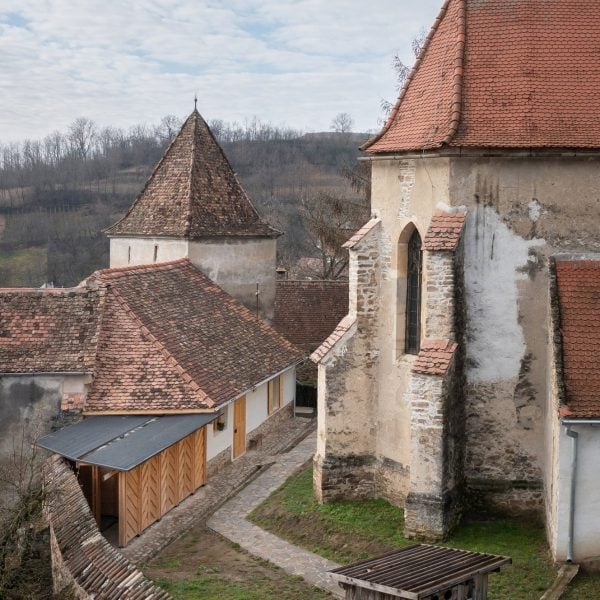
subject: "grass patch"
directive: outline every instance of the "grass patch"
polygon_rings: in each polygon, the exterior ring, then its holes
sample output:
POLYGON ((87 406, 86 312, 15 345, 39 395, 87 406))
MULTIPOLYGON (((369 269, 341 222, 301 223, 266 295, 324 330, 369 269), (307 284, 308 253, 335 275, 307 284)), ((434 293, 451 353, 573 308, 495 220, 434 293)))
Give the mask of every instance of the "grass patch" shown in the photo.
MULTIPOLYGON (((402 536, 404 524, 403 511, 383 500, 345 501, 322 505, 315 501, 312 491, 312 467, 309 466, 291 478, 250 515, 250 519, 260 526, 295 544, 342 564, 366 558, 414 543, 402 536)), ((551 585, 556 573, 550 560, 543 527, 530 521, 501 518, 463 524, 444 545, 469 550, 512 556, 513 564, 502 569, 501 573, 490 575, 489 600, 537 600, 543 591, 551 585)))
POLYGON ((26 248, 15 249, 11 251, 4 250, 0 251, 0 285, 7 287, 37 287, 44 283, 46 275, 47 255, 45 247, 30 247, 26 248))
POLYGON ((288 600, 305 600, 309 598, 316 600, 327 600, 332 597, 325 592, 309 586, 302 580, 298 578, 281 574, 275 580, 267 576, 259 574, 253 575, 247 574, 242 582, 231 580, 226 574, 220 573, 219 569, 208 567, 200 567, 194 577, 182 580, 165 578, 155 579, 156 583, 171 594, 175 600, 196 600, 200 597, 204 600, 280 600, 284 598, 288 600))
POLYGON ((600 598, 600 573, 590 573, 580 572, 575 578, 562 598, 564 600, 576 600, 600 598))

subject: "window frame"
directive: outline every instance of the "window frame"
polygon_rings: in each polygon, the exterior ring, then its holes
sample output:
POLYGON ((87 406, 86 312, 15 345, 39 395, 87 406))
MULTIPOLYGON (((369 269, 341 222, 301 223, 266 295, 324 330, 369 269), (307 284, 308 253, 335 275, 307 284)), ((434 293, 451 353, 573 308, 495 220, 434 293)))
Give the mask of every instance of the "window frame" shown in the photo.
POLYGON ((279 410, 282 406, 282 384, 281 375, 278 375, 267 382, 267 411, 269 416, 273 414, 279 410), (277 385, 277 389, 278 393, 277 398, 277 405, 273 404, 274 396, 275 385, 277 385))

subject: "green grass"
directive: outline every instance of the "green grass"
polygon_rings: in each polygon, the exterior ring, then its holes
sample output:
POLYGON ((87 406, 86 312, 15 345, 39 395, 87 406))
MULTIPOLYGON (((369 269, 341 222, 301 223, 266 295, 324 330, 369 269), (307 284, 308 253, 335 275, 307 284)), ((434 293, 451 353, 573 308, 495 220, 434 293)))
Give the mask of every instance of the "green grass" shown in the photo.
POLYGON ((45 282, 47 257, 45 247, 30 247, 22 249, 16 249, 12 251, 4 251, 0 252, 0 286, 13 287, 37 287, 45 282))
POLYGON ((563 595, 562 600, 580 600, 584 599, 589 600, 600 598, 600 573, 581 573, 576 576, 565 595, 563 595))
MULTIPOLYGON (((312 469, 308 467, 290 479, 250 515, 250 519, 262 527, 306 549, 343 564, 379 554, 415 542, 402 537, 404 523, 403 511, 383 500, 347 501, 319 505, 312 494, 312 469)), ((501 573, 490 575, 489 600, 537 600, 551 584, 556 573, 549 558, 543 526, 530 521, 504 518, 490 518, 489 520, 465 523, 443 545, 470 550, 510 556, 514 563, 502 569, 501 573)))
POLYGON ((155 580, 158 585, 170 593, 175 600, 196 600, 200 598, 204 600, 280 600, 284 598, 288 600, 326 600, 330 597, 327 593, 316 588, 309 588, 301 579, 286 575, 276 580, 258 574, 245 578, 243 582, 233 581, 218 573, 218 569, 200 568, 194 578, 181 581, 163 578, 155 580))

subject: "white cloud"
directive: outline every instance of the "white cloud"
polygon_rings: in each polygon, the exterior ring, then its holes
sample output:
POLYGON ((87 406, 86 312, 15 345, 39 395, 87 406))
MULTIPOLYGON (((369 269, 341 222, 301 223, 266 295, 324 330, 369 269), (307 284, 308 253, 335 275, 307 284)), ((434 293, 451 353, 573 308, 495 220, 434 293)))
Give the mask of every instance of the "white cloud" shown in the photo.
POLYGON ((125 126, 140 122, 155 122, 166 113, 185 115, 191 110, 193 94, 198 91, 199 107, 207 119, 241 120, 254 116, 308 130, 326 130, 335 113, 350 112, 358 129, 376 128, 380 99, 395 96, 391 57, 396 52, 411 62, 410 40, 433 20, 442 0, 375 0, 369 4, 351 0, 1 0, 0 17, 0 140, 39 136, 64 127, 80 114, 91 117, 101 124, 125 126))

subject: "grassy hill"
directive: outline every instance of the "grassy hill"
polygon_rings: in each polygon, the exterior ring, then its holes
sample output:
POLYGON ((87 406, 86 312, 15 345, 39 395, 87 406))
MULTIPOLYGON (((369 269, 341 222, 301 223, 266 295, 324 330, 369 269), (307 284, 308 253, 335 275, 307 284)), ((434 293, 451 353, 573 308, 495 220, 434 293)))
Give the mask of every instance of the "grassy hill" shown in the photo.
MULTIPOLYGON (((108 241, 101 231, 117 220, 133 202, 170 139, 154 131, 134 129, 128 134, 99 131, 86 153, 80 152, 68 133, 63 135, 60 153, 52 153, 49 138, 0 148, 0 286, 39 286, 50 281, 58 286, 75 285, 94 270, 108 266, 108 241), (110 142, 104 139, 111 133, 110 142)), ((299 206, 301 198, 324 193, 339 195, 352 199, 357 196, 341 170, 353 166, 359 153, 358 147, 367 135, 322 133, 306 134, 269 127, 237 129, 217 123, 216 131, 227 155, 259 213, 274 226, 286 233, 279 241, 279 261, 289 268, 302 256, 312 256, 315 250, 309 242, 299 206)))

